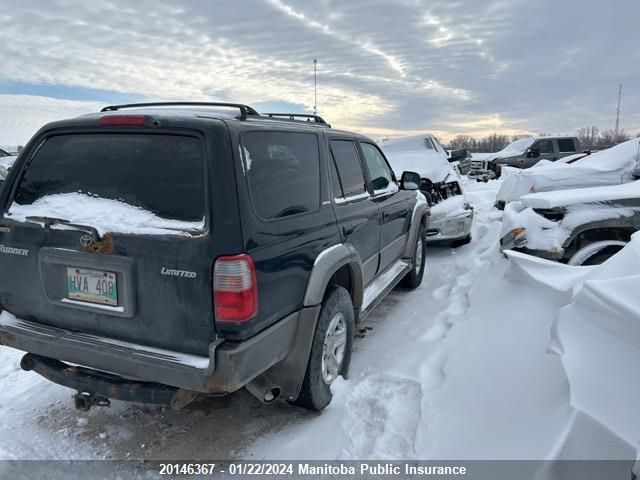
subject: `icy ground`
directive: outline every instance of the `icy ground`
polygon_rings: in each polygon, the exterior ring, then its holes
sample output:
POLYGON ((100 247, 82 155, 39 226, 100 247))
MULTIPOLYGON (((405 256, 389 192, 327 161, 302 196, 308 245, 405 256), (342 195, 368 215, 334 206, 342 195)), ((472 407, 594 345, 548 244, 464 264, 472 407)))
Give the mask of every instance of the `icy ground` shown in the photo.
POLYGON ((113 402, 111 408, 82 413, 73 409, 70 390, 53 384, 32 373, 22 372, 18 366, 21 353, 0 346, 0 459, 76 458, 159 459, 276 459, 543 459, 555 455, 576 416, 570 402, 568 382, 559 357, 547 353, 552 323, 559 308, 567 301, 566 295, 545 285, 534 286, 508 270, 508 261, 497 251, 501 212, 492 208, 499 182, 467 184, 469 199, 476 209, 472 243, 457 249, 430 247, 428 268, 422 286, 415 291, 395 290, 367 321, 365 333, 356 342, 349 380, 339 379, 334 386, 334 402, 322 413, 313 413, 283 404, 264 406, 243 391, 224 399, 202 399, 178 413, 159 407, 113 402))

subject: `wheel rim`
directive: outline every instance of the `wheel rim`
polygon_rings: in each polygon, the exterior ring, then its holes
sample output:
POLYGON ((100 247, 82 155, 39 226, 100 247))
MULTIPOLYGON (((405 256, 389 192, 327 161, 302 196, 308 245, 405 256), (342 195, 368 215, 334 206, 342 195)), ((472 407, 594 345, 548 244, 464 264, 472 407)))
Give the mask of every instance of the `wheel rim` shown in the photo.
POLYGON ((423 261, 423 239, 419 236, 416 246, 415 261, 416 271, 418 271, 419 272, 422 267, 423 261))
POLYGON ((329 385, 336 379, 340 372, 344 358, 347 340, 347 333, 346 322, 343 314, 340 312, 335 314, 330 323, 324 341, 322 359, 322 377, 325 384, 329 385))

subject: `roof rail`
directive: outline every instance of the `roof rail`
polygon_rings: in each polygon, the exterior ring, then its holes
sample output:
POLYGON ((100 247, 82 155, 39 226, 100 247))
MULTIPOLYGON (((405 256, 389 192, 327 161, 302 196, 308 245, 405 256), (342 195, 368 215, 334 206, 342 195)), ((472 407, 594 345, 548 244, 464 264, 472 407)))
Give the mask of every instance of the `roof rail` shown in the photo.
POLYGON ((264 113, 263 116, 272 117, 270 118, 279 117, 283 117, 289 120, 297 120, 299 118, 306 119, 304 120, 310 123, 312 119, 314 123, 321 124, 329 128, 331 127, 321 116, 317 115, 308 114, 286 113, 264 113))
POLYGON ((253 108, 243 104, 220 102, 153 102, 149 103, 139 103, 116 105, 105 106, 100 112, 105 112, 114 111, 131 108, 148 107, 160 107, 165 106, 170 107, 189 106, 212 107, 223 107, 238 108, 241 114, 240 118, 244 120, 250 115, 260 116, 260 114, 253 108))

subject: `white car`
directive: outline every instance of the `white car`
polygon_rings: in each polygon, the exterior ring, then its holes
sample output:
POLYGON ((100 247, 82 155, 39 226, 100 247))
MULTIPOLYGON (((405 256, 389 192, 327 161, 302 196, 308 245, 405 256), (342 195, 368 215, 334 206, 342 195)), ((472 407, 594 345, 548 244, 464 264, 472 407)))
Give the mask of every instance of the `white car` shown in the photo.
POLYGON ((447 154, 445 150, 433 135, 426 134, 417 136, 405 137, 381 142, 381 146, 395 173, 399 178, 403 171, 412 171, 420 174, 422 179, 420 189, 427 198, 431 205, 431 216, 427 234, 429 242, 449 243, 454 246, 465 244, 471 240, 471 230, 474 212, 465 195, 459 173, 449 162, 447 154))
POLYGON ((635 138, 617 146, 585 156, 570 163, 562 163, 554 162, 515 172, 506 176, 497 194, 496 206, 502 209, 507 203, 517 200, 524 195, 530 193, 621 184, 636 180, 634 175, 638 168, 640 156, 640 138, 635 138))

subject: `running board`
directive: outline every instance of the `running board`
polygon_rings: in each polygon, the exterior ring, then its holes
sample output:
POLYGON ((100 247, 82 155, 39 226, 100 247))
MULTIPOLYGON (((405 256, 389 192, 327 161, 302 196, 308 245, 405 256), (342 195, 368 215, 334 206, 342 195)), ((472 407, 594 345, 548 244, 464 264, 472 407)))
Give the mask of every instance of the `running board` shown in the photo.
POLYGON ((399 282, 411 269, 410 263, 404 260, 400 259, 391 265, 365 288, 360 316, 360 320, 363 320, 399 282))

